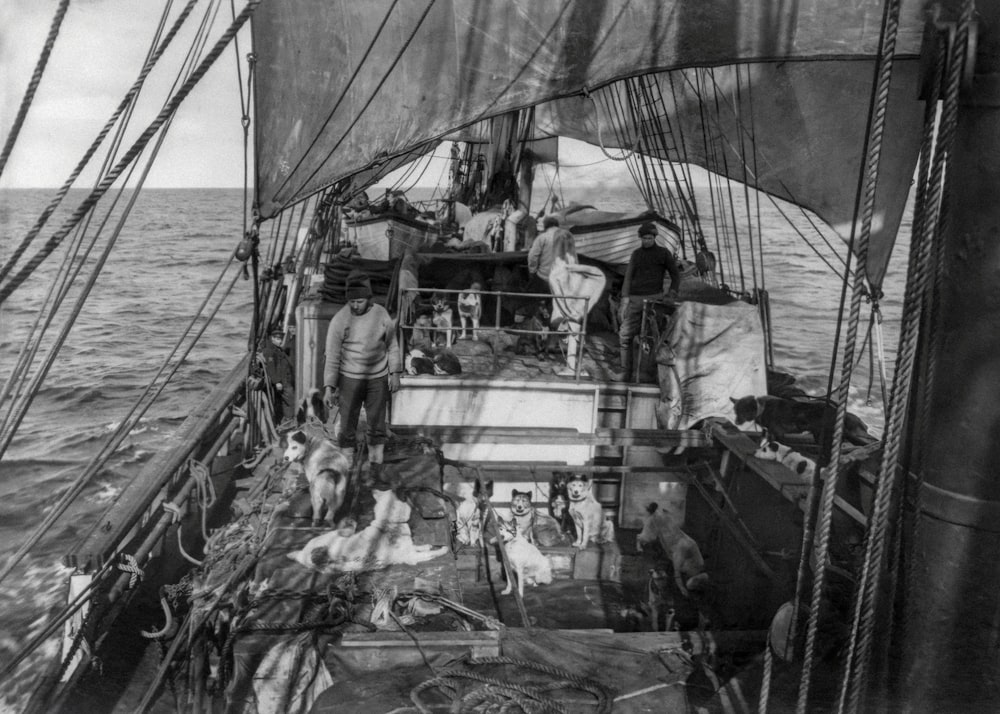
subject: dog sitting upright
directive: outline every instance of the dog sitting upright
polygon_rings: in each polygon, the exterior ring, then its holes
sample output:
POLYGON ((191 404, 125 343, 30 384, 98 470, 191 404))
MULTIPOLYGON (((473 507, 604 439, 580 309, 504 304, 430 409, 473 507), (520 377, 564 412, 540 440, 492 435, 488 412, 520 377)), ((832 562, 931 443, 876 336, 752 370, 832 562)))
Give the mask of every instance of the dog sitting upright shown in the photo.
POLYGON ((670 560, 673 566, 675 584, 683 595, 688 596, 690 590, 697 590, 705 586, 708 580, 703 557, 697 544, 692 538, 682 531, 677 520, 664 511, 660 511, 657 503, 650 503, 647 507, 648 515, 644 521, 642 530, 637 538, 637 550, 641 551, 643 547, 658 542, 664 553, 670 560))
POLYGON ((433 309, 432 318, 431 317, 433 326, 437 332, 434 342, 438 345, 443 344, 445 347, 450 349, 453 341, 453 334, 452 330, 453 320, 453 309, 445 293, 435 292, 432 296, 431 304, 433 309))
POLYGON ((336 513, 343 503, 347 489, 351 464, 351 460, 332 441, 316 436, 311 436, 300 428, 288 434, 288 444, 284 454, 284 461, 291 463, 302 463, 309 489, 312 508, 312 525, 319 526, 325 519, 332 527, 336 513))
POLYGON ((510 512, 511 510, 512 519, 521 535, 522 535, 531 543, 535 542, 534 534, 535 518, 535 510, 532 505, 530 491, 519 492, 516 489, 512 490, 510 512))
POLYGON ((515 522, 500 519, 498 525, 500 535, 503 540, 508 559, 514 572, 507 571, 507 587, 501 594, 508 594, 512 592, 514 576, 516 574, 518 594, 523 597, 525 582, 532 585, 545 584, 550 584, 553 580, 551 565, 548 559, 535 545, 531 543, 521 534, 515 522))
POLYGON ((586 548, 590 542, 598 543, 613 542, 614 538, 612 523, 604 521, 603 509, 595 497, 592 490, 592 481, 582 474, 575 474, 566 483, 569 504, 569 508, 578 536, 573 545, 579 549, 586 548))
POLYGON ((471 334, 473 340, 478 340, 482 310, 482 299, 480 294, 483 286, 477 281, 473 281, 467 290, 460 293, 457 302, 459 315, 461 323, 461 332, 460 339, 467 339, 466 333, 470 322, 472 327, 471 334))

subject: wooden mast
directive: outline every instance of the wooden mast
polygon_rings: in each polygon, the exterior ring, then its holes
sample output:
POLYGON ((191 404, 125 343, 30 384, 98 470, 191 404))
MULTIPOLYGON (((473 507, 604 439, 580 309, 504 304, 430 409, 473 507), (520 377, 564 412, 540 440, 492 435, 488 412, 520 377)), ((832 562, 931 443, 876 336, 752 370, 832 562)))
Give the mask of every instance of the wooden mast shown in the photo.
POLYGON ((972 88, 963 95, 947 192, 950 227, 944 238, 944 285, 934 327, 940 334, 928 432, 933 442, 925 449, 923 493, 915 536, 913 585, 906 602, 906 628, 898 654, 902 662, 899 694, 905 711, 995 711, 1000 704, 1000 495, 1000 2, 979 2, 977 9, 978 37, 972 88))

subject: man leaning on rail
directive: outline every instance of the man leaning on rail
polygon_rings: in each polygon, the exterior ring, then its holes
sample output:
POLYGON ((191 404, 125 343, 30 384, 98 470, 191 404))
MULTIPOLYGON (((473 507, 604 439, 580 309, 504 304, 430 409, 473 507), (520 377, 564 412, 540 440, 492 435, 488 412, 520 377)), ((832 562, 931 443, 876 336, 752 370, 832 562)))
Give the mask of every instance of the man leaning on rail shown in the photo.
POLYGON ((382 306, 374 303, 369 278, 357 270, 348 275, 346 289, 347 309, 342 309, 332 318, 327 336, 324 374, 325 400, 331 409, 341 406, 341 423, 338 439, 341 448, 354 450, 356 443, 356 433, 362 405, 365 409, 367 424, 367 438, 370 467, 369 477, 373 482, 380 479, 387 431, 387 406, 390 393, 396 392, 400 385, 401 359, 392 318, 382 306))

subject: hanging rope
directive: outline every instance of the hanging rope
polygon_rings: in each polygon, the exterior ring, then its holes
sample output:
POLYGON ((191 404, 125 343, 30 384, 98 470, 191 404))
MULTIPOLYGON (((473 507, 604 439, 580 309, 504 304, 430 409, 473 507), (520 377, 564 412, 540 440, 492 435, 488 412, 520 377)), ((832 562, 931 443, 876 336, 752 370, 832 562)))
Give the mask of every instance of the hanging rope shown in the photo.
POLYGON ((885 530, 891 516, 889 510, 900 485, 899 462, 904 424, 909 406, 909 391, 917 347, 922 306, 930 284, 929 267, 933 256, 932 243, 938 228, 937 201, 947 173, 947 162, 950 158, 958 116, 958 99, 973 8, 973 0, 964 0, 951 56, 932 179, 928 198, 926 220, 921 227, 922 235, 914 237, 911 243, 910 266, 904 300, 904 310, 896 372, 891 393, 888 424, 885 435, 885 445, 872 515, 872 535, 867 544, 862 580, 862 596, 858 598, 855 613, 856 642, 852 639, 851 656, 856 662, 856 674, 848 685, 849 670, 845 673, 846 711, 856 712, 865 692, 872 646, 874 625, 878 607, 879 585, 884 568, 885 530))
POLYGON ((149 73, 169 46, 198 0, 189 0, 167 34, 146 60, 136 80, 67 179, 57 192, 50 203, 43 211, 39 218, 16 248, 0 270, 0 281, 3 280, 39 233, 89 162, 92 157, 123 113, 133 105, 149 73))
POLYGON ((218 58, 221 53, 251 15, 261 0, 248 0, 248 4, 211 50, 191 76, 171 99, 109 173, 78 207, 62 226, 29 261, 25 267, 0 287, 0 305, 4 302, 37 268, 65 238, 82 217, 90 210, 145 148, 156 133, 174 114, 180 105, 218 58))
POLYGON ((69 0, 61 0, 51 23, 49 33, 22 101, 0 156, 0 176, 2 176, 4 168, 16 142, 17 137, 32 103, 35 93, 40 82, 69 5, 69 0))
MULTIPOLYGON (((874 215, 875 194, 898 25, 900 0, 891 0, 885 5, 878 57, 877 69, 868 126, 863 171, 859 179, 861 226, 855 251, 855 230, 849 243, 848 264, 855 253, 857 257, 843 352, 841 377, 834 402, 837 410, 831 451, 828 464, 822 470, 823 481, 819 504, 818 546, 816 550, 817 565, 814 573, 803 663, 797 705, 798 714, 806 714, 815 654, 819 621, 823 603, 834 501, 839 477, 846 414, 864 285, 863 277, 866 273, 869 243, 874 215)), ((792 621, 794 626, 803 593, 798 592, 792 621)), ((808 558, 813 549, 804 542, 800 561, 808 558)), ((841 299, 841 322, 847 287, 845 279, 841 299)), ((874 529, 874 518, 869 528, 870 540, 874 529)), ((834 369, 831 364, 831 381, 834 369)), ((835 340, 834 363, 836 354, 835 340)))

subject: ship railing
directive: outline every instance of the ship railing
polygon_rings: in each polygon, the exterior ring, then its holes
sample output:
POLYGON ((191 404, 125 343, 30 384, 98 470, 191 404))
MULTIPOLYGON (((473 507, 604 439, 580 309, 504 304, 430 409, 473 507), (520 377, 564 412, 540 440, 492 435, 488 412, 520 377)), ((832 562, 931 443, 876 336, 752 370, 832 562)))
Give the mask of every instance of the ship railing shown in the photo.
MULTIPOLYGON (((442 327, 414 324, 417 316, 413 306, 417 300, 437 294, 455 296, 451 303, 457 313, 457 295, 473 292, 482 298, 493 297, 493 324, 472 328, 473 335, 493 334, 493 371, 497 370, 498 354, 501 344, 500 334, 519 336, 534 336, 546 340, 552 336, 568 340, 566 354, 567 364, 570 365, 569 352, 573 353, 572 367, 574 380, 579 380, 582 373, 582 362, 587 332, 586 317, 590 309, 590 298, 563 294, 502 291, 473 291, 462 289, 403 288, 401 292, 401 303, 409 308, 400 311, 400 343, 406 351, 415 341, 413 337, 416 332, 427 331, 433 345, 437 336, 447 333, 453 337, 447 341, 453 344, 457 341, 455 334, 466 332, 460 321, 457 326, 453 321, 449 327, 442 327), (580 322, 565 320, 554 330, 546 323, 536 330, 528 328, 501 324, 505 299, 509 310, 512 304, 520 307, 554 299, 581 302, 583 318, 580 322)), ((516 313, 516 306, 512 312, 516 313)))

